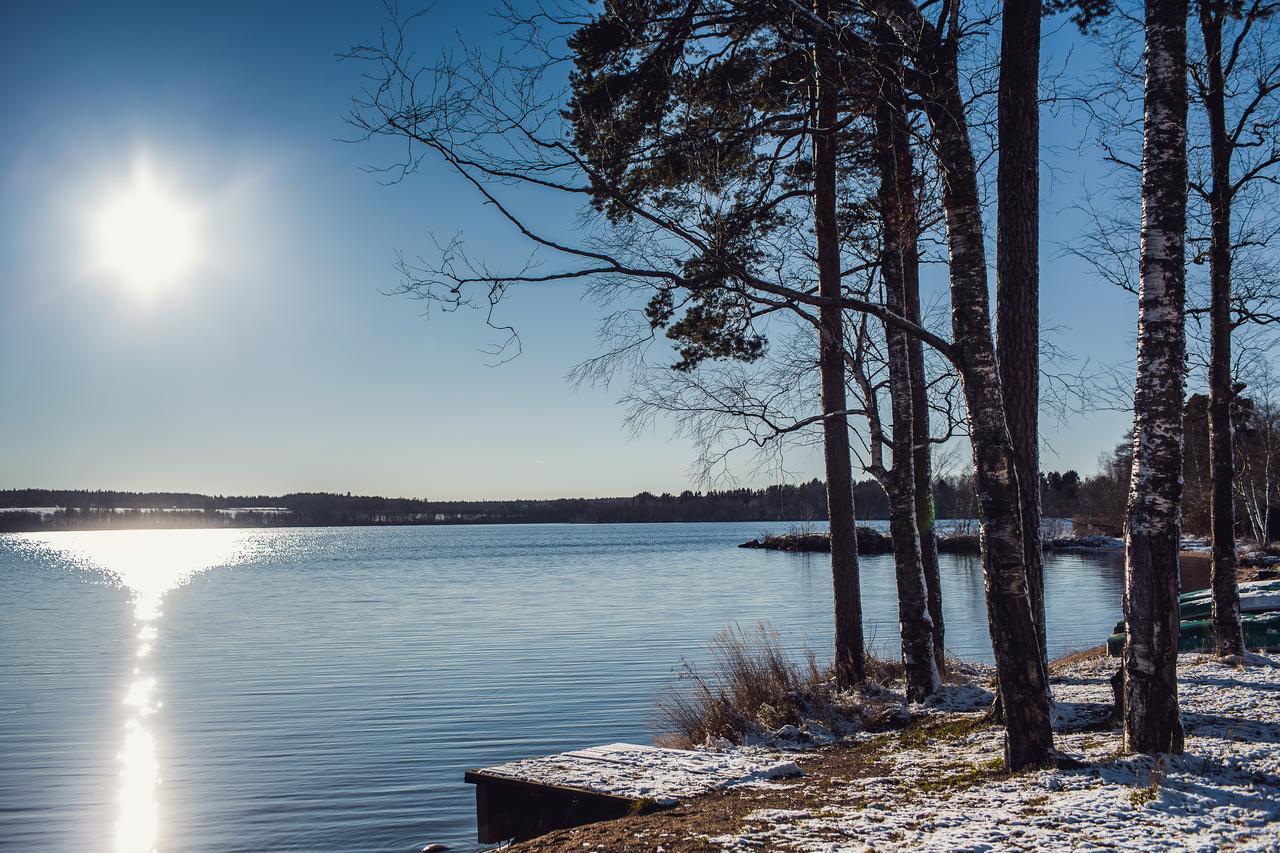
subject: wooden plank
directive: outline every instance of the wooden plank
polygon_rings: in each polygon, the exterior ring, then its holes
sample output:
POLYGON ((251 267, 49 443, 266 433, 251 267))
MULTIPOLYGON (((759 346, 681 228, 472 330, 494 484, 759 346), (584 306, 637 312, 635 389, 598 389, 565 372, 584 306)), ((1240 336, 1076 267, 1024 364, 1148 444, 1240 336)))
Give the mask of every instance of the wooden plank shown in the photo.
POLYGON ((516 761, 484 769, 487 774, 636 798, 651 798, 664 803, 732 784, 799 774, 799 768, 793 763, 728 753, 666 749, 632 744, 617 743, 553 755, 516 761))
POLYGON ((511 838, 527 839, 554 829, 619 817, 636 811, 674 806, 678 800, 743 782, 800 775, 796 764, 737 754, 667 749, 633 744, 617 743, 522 760, 466 772, 464 780, 477 785, 477 822, 480 842, 491 843, 511 838))
POLYGON ((491 775, 482 770, 472 770, 464 775, 464 780, 476 785, 477 837, 481 843, 496 843, 508 840, 526 840, 552 831, 625 816, 629 814, 642 814, 668 807, 649 801, 638 800, 590 791, 529 782, 523 780, 491 775))

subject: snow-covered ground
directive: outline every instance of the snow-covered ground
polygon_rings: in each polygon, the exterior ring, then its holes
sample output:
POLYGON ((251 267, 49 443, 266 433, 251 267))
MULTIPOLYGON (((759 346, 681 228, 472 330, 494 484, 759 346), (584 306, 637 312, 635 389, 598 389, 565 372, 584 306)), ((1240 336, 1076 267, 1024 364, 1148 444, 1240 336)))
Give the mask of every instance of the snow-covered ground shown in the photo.
MULTIPOLYGON (((1185 755, 1158 759, 1120 755, 1119 731, 1102 725, 1110 708, 1113 659, 1098 658, 1077 662, 1054 678, 1056 744, 1059 751, 1079 760, 1083 767, 1003 776, 996 769, 1002 749, 1000 729, 988 727, 953 738, 885 752, 873 777, 849 779, 818 806, 805 809, 759 809, 746 815, 739 831, 704 839, 726 849, 880 850, 1109 849, 1152 850, 1280 850, 1280 656, 1251 655, 1246 668, 1231 668, 1195 653, 1180 658, 1180 698, 1186 737, 1185 755)), ((951 713, 983 707, 990 695, 970 688, 949 687, 930 713, 951 713)))
POLYGON ((666 806, 716 789, 752 782, 801 775, 801 770, 795 763, 772 752, 740 750, 698 751, 667 749, 627 743, 616 743, 547 756, 510 762, 480 770, 482 775, 550 786, 576 788, 633 799, 650 799, 666 806))

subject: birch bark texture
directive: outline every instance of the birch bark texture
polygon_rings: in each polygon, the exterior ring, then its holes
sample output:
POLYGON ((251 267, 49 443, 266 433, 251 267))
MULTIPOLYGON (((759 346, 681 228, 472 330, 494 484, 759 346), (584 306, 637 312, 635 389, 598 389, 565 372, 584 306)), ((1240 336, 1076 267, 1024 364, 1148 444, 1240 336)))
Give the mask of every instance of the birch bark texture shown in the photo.
MULTIPOLYGON (((927 591, 929 617, 932 625, 934 658, 939 673, 946 673, 945 634, 932 482, 932 458, 927 376, 925 371, 924 344, 919 337, 910 334, 906 340, 912 399, 912 442, 915 512, 921 560, 927 591)), ((916 195, 914 158, 910 146, 911 135, 908 114, 904 111, 895 114, 893 131, 898 187, 897 201, 901 212, 899 223, 904 307, 906 319, 918 327, 923 324, 920 292, 919 207, 916 195)))
MULTIPOLYGON (((941 687, 941 678, 935 655, 933 627, 916 513, 914 401, 908 337, 902 329, 885 324, 892 419, 892 470, 883 478, 890 502, 890 530, 894 551, 902 655, 909 701, 921 701, 941 687)), ((906 317, 905 262, 908 241, 914 246, 914 235, 907 221, 913 206, 903 198, 903 191, 911 192, 909 179, 904 182, 899 174, 899 146, 908 144, 905 128, 906 100, 901 59, 891 34, 883 30, 876 35, 878 84, 875 115, 875 154, 879 178, 878 200, 882 230, 881 273, 886 309, 900 316, 906 317)))
POLYGON ((1134 404, 1134 456, 1126 519, 1124 612, 1126 637, 1122 662, 1123 682, 1124 745, 1125 751, 1148 753, 1182 753, 1183 736, 1178 707, 1176 675, 1179 622, 1179 562, 1185 351, 1185 240, 1188 165, 1186 147, 1187 91, 1187 0, 1145 0, 1145 76, 1137 364, 1134 404))
POLYGON ((922 82, 923 107, 930 123, 943 182, 943 205, 949 246, 953 342, 967 407, 980 518, 986 600, 998 685, 1005 706, 1005 765, 1010 771, 1050 764, 1053 759, 1047 672, 1040 654, 1025 570, 1023 531, 1015 459, 1007 423, 992 328, 976 163, 971 145, 959 75, 956 37, 946 38, 921 15, 917 5, 899 0, 886 0, 882 7, 898 20, 895 29, 907 40, 922 82))

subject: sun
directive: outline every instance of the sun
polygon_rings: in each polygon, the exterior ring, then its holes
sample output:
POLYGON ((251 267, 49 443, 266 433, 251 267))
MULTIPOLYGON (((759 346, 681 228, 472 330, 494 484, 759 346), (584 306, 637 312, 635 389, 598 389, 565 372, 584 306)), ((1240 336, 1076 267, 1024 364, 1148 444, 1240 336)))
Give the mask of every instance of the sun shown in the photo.
POLYGON ((159 180, 147 163, 141 162, 136 166, 129 182, 109 193, 93 216, 91 224, 91 254, 94 268, 139 293, 149 294, 181 280, 191 272, 199 257, 198 216, 195 207, 183 199, 169 186, 159 180))

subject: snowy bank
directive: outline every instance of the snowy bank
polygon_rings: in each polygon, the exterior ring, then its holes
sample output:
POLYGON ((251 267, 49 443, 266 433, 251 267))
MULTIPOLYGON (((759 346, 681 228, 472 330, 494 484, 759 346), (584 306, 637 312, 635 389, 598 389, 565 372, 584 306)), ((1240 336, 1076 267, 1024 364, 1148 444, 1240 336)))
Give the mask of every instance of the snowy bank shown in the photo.
POLYGON ((798 761, 806 776, 786 782, 768 782, 683 804, 673 812, 579 828, 532 842, 534 848, 670 850, 684 849, 921 850, 1062 849, 1280 850, 1280 656, 1252 655, 1246 668, 1227 667, 1206 656, 1187 654, 1180 659, 1180 694, 1186 738, 1186 755, 1156 758, 1120 755, 1120 732, 1108 722, 1114 661, 1101 657, 1076 661, 1056 673, 1053 683, 1058 750, 1081 763, 1080 767, 1005 775, 1000 769, 1002 730, 985 722, 982 710, 990 695, 975 688, 952 687, 930 707, 912 706, 919 721, 903 732, 861 735, 798 761))

